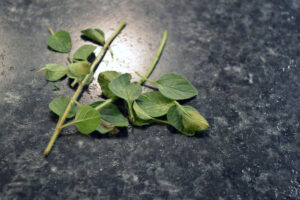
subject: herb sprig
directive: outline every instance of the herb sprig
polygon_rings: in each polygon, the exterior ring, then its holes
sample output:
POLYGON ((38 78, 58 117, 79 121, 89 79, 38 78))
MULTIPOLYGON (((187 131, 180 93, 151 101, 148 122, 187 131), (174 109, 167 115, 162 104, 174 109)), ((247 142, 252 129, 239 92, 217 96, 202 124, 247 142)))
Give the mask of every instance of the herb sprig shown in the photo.
MULTIPOLYGON (((122 74, 115 71, 105 71, 100 73, 97 79, 104 95, 107 99, 104 101, 97 101, 89 105, 83 105, 77 101, 79 95, 82 91, 84 86, 90 84, 93 80, 93 74, 96 68, 108 49, 111 50, 110 45, 113 40, 125 26, 124 19, 112 36, 106 40, 104 32, 99 29, 93 29, 91 28, 81 31, 83 35, 91 41, 99 45, 103 46, 100 53, 90 63, 90 59, 97 46, 91 45, 83 45, 74 53, 73 57, 67 56, 71 64, 67 67, 56 64, 49 64, 38 71, 46 71, 45 75, 48 81, 57 81, 66 76, 74 80, 72 86, 78 85, 76 91, 71 99, 65 96, 57 97, 50 102, 49 107, 52 112, 59 116, 58 122, 50 141, 43 154, 44 157, 48 155, 61 130, 67 126, 75 125, 80 133, 85 134, 89 134, 96 131, 102 134, 114 134, 118 133, 120 127, 127 127, 130 123, 136 126, 141 126, 156 123, 169 124, 185 135, 190 136, 195 135, 196 131, 200 131, 208 129, 209 125, 205 118, 193 107, 181 105, 178 101, 191 98, 197 95, 198 91, 193 87, 191 83, 182 76, 178 74, 172 73, 164 74, 156 81, 148 79, 155 67, 160 57, 166 42, 167 36, 167 31, 164 32, 159 49, 150 67, 144 76, 138 73, 136 74, 141 77, 140 82, 132 82, 130 74, 126 73, 122 74), (116 99, 124 100, 128 113, 128 118, 119 110, 118 105, 113 104, 116 99), (142 85, 146 81, 157 87, 157 90, 149 92, 142 93, 142 85), (74 119, 65 123, 66 119, 74 119)), ((63 53, 70 52, 72 44, 70 34, 65 31, 59 31, 55 33, 49 28, 51 35, 47 38, 48 45, 52 50, 63 53)))

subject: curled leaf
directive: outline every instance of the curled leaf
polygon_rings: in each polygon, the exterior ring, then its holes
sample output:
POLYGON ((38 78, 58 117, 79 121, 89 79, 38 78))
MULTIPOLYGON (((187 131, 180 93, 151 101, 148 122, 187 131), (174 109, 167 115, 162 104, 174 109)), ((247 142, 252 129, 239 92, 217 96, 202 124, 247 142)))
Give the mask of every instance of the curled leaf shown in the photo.
POLYGON ((167 114, 167 118, 169 123, 174 127, 185 135, 190 136, 196 135, 195 134, 195 132, 198 131, 206 130, 210 127, 209 126, 208 122, 199 114, 197 110, 190 106, 183 106, 173 105, 169 110, 167 114))
POLYGON ((104 45, 105 41, 105 35, 103 31, 99 29, 93 29, 89 28, 89 29, 82 30, 81 32, 84 36, 93 41, 101 45, 104 45))
POLYGON ((80 77, 84 76, 90 73, 90 64, 87 62, 77 62, 79 63, 75 63, 69 64, 69 71, 71 75, 71 76, 80 77))

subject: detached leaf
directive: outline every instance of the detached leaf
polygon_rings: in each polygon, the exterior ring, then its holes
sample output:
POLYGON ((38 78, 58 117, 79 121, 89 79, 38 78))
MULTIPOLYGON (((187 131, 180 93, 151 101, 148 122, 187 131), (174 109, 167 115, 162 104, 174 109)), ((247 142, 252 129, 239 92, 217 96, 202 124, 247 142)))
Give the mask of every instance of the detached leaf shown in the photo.
POLYGON ((188 81, 182 76, 178 74, 173 73, 169 73, 164 75, 160 77, 158 81, 156 81, 159 91, 166 97, 171 98, 169 99, 179 100, 188 99, 198 94, 198 92, 192 85, 189 81, 188 81))
POLYGON ((68 70, 66 67, 60 65, 54 64, 47 64, 45 67, 40 69, 39 72, 46 70, 44 71, 46 71, 45 75, 47 80, 50 81, 57 81, 59 80, 67 74, 68 70))
POLYGON ((90 64, 87 62, 77 62, 79 63, 75 63, 69 64, 69 70, 71 74, 71 76, 80 77, 84 76, 90 73, 90 64))
POLYGON ((209 127, 208 122, 199 114, 197 110, 192 107, 188 106, 183 106, 173 105, 169 110, 167 114, 167 118, 169 123, 178 130, 184 134, 184 135, 191 136, 195 135, 195 132, 198 131, 207 130, 209 127))
POLYGON ((165 115, 168 111, 171 106, 174 105, 174 101, 168 98, 164 97, 161 93, 157 91, 152 91, 154 92, 149 92, 141 94, 137 100, 136 101, 136 102, 143 111, 152 117, 159 117, 165 115))
POLYGON ((135 101, 133 104, 133 108, 137 117, 143 120, 149 120, 154 119, 146 113, 135 101))
POLYGON ((116 78, 121 75, 121 73, 114 71, 103 71, 105 72, 101 72, 98 77, 98 82, 104 95, 108 98, 112 98, 116 96, 115 94, 111 92, 108 86, 110 82, 114 80, 116 78))
POLYGON ((137 83, 132 83, 130 82, 131 78, 131 75, 127 73, 125 74, 123 74, 116 78, 110 83, 109 84, 109 89, 117 96, 125 100, 131 105, 133 101, 137 99, 140 95, 142 91, 142 90, 141 86, 137 83))
POLYGON ((48 46, 53 50, 59 52, 63 53, 67 53, 71 51, 72 44, 70 35, 67 31, 61 30, 52 35, 48 36, 47 41, 48 46))
MULTIPOLYGON (((69 98, 65 96, 60 96, 62 97, 58 97, 52 100, 49 105, 49 109, 60 117, 62 116, 65 111, 66 108, 70 101, 70 99, 69 98)), ((74 104, 73 104, 67 116, 67 118, 71 118, 75 116, 76 112, 76 108, 74 104)))
POLYGON ((72 124, 75 124, 77 128, 80 132, 84 134, 88 134, 96 130, 100 122, 100 115, 98 111, 93 108, 89 106, 81 106, 78 110, 75 117, 74 122, 73 120, 72 124))
POLYGON ((81 32, 84 36, 93 41, 101 45, 104 45, 105 41, 105 35, 103 31, 99 29, 93 29, 89 28, 89 29, 82 30, 81 32))
POLYGON ((84 45, 82 46, 74 53, 73 58, 74 59, 76 60, 87 61, 88 57, 93 53, 96 48, 96 46, 90 45, 84 45))

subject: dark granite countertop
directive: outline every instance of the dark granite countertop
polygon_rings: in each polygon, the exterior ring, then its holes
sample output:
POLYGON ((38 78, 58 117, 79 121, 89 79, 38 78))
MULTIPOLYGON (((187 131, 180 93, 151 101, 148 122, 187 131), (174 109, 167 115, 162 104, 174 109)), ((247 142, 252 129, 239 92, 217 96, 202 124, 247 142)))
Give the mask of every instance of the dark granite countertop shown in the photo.
MULTIPOLYGON (((277 1, 259 0, 255 1, 179 0, 89 0, 85 1, 65 0, 0 0, 0 192, 0 200, 23 199, 165 199, 173 200, 181 199, 300 199, 300 38, 300 0, 277 1), (35 71, 47 63, 66 64, 66 55, 54 53, 48 50, 45 41, 48 34, 47 28, 68 30, 73 38, 73 51, 85 42, 80 39, 80 30, 90 27, 101 27, 109 36, 123 18, 127 20, 127 26, 112 44, 116 56, 113 60, 108 53, 98 69, 103 70, 111 69, 132 73, 136 71, 143 72, 149 67, 157 49, 164 30, 168 30, 169 34, 166 47, 157 67, 151 77, 156 80, 162 73, 171 72, 181 73, 191 81, 199 91, 199 96, 185 103, 195 107, 207 118, 212 127, 209 132, 201 133, 194 137, 187 137, 164 125, 155 125, 144 128, 129 128, 116 137, 90 135, 82 135, 71 129, 64 131, 58 139, 49 157, 42 159, 42 153, 56 125, 48 109, 48 104, 52 98, 65 94, 71 96, 74 91, 68 87, 67 80, 56 83, 49 83, 35 71), (54 85, 60 87, 60 91, 52 91, 54 85)), ((99 98, 100 89, 94 82, 79 101, 87 104, 99 98)))

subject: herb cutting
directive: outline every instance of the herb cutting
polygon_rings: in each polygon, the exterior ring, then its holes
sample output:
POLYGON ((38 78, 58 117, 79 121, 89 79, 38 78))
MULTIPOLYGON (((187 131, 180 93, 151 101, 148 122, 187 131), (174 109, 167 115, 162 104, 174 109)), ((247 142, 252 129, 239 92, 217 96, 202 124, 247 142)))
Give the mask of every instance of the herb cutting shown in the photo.
MULTIPOLYGON (((91 62, 91 58, 97 46, 91 45, 83 45, 76 51, 72 57, 67 56, 70 63, 67 67, 57 64, 48 64, 38 71, 45 71, 45 76, 47 80, 52 82, 61 80, 65 75, 74 80, 70 86, 77 88, 72 98, 64 96, 58 97, 52 100, 49 105, 50 110, 59 117, 57 125, 48 145, 45 150, 43 156, 47 156, 62 129, 69 126, 75 125, 80 133, 85 134, 89 134, 95 131, 100 134, 117 133, 120 128, 129 126, 130 123, 135 126, 142 126, 157 123, 169 124, 185 135, 192 136, 198 131, 208 130, 209 126, 207 121, 194 107, 181 105, 179 100, 185 100, 195 97, 198 93, 195 87, 181 75, 174 73, 169 73, 162 75, 155 81, 148 78, 154 69, 165 45, 167 37, 167 31, 164 32, 159 49, 149 69, 144 75, 136 73, 141 78, 139 82, 131 82, 132 75, 126 73, 122 74, 115 71, 105 71, 100 73, 97 80, 101 88, 102 92, 107 99, 94 102, 88 105, 84 105, 78 102, 78 98, 84 87, 92 82, 96 68, 103 58, 108 49, 113 56, 110 45, 125 26, 124 19, 113 34, 106 41, 104 32, 99 29, 95 29, 89 28, 82 31, 83 36, 98 45, 103 46, 100 52, 91 62), (146 81, 158 89, 150 92, 142 93, 142 86, 146 81), (122 113, 119 108, 123 103, 114 104, 117 99, 122 100, 125 104, 128 112, 122 113)), ((55 33, 52 29, 49 29, 51 35, 47 39, 47 44, 51 50, 62 53, 69 53, 72 48, 72 43, 70 35, 67 31, 61 30, 55 33)))

